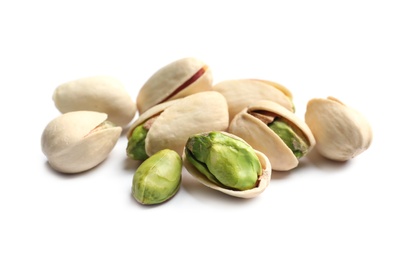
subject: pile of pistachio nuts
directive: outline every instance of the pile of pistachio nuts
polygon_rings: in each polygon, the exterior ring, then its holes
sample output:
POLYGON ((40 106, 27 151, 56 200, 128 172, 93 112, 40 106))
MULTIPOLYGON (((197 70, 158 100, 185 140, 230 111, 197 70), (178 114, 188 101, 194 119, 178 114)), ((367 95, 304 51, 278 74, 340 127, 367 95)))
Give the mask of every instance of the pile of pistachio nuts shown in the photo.
POLYGON ((48 123, 41 136, 41 149, 53 170, 68 174, 84 172, 97 166, 106 159, 115 146, 124 129, 128 129, 126 152, 127 157, 140 162, 132 178, 132 196, 141 204, 147 205, 165 203, 177 193, 181 185, 183 168, 201 183, 212 189, 240 198, 253 198, 262 193, 269 185, 272 171, 289 171, 297 167, 301 159, 314 149, 325 158, 336 161, 347 161, 367 150, 372 142, 372 129, 366 118, 359 112, 333 97, 311 99, 307 104, 304 120, 296 115, 291 91, 278 83, 263 79, 232 79, 215 83, 210 68, 201 60, 191 57, 187 57, 175 61, 159 69, 141 86, 135 101, 129 94, 121 82, 111 76, 96 76, 78 79, 63 83, 55 88, 53 95, 54 104, 61 114, 48 123))

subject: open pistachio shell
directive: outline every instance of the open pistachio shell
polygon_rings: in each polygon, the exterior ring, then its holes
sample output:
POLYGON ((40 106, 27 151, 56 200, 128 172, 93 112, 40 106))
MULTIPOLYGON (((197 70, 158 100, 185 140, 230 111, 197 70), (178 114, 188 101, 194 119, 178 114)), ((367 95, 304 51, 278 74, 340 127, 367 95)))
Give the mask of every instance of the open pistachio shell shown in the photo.
POLYGON ((314 146, 315 142, 314 137, 306 123, 298 117, 292 112, 275 102, 266 100, 260 100, 250 105, 237 114, 231 122, 228 131, 242 138, 247 142, 255 149, 263 153, 269 158, 273 170, 282 171, 287 171, 297 167, 299 160, 291 149, 286 144, 282 138, 276 133, 264 122, 251 114, 254 112, 265 113, 272 116, 272 118, 278 117, 286 121, 305 142, 308 146, 307 154, 314 146))
POLYGON ((122 131, 121 127, 115 125, 107 120, 107 114, 93 111, 76 111, 63 114, 57 117, 47 124, 43 132, 41 138, 41 147, 43 152, 47 158, 51 167, 58 171, 65 173, 76 173, 88 170, 94 167, 105 160, 116 144, 122 131))
POLYGON ((106 76, 95 76, 91 77, 86 77, 64 83, 58 86, 53 93, 53 100, 56 107, 61 113, 84 110, 91 111, 102 112, 108 114, 108 120, 119 126, 124 127, 133 119, 137 110, 135 102, 133 101, 121 82, 114 77, 106 76))
POLYGON ((287 88, 277 83, 271 81, 258 79, 237 79, 233 80, 228 80, 222 81, 214 85, 212 89, 219 92, 224 95, 227 100, 229 109, 229 120, 231 121, 237 113, 239 113, 242 109, 259 100, 271 100, 281 105, 290 111, 294 112, 294 106, 292 100, 292 94, 287 88))
MULTIPOLYGON (((261 165, 261 172, 258 177, 257 183, 255 187, 250 189, 242 190, 237 190, 224 187, 220 186, 214 182, 209 179, 202 173, 191 163, 187 157, 185 148, 182 155, 183 159, 183 164, 187 171, 197 180, 204 185, 215 190, 222 192, 231 196, 242 198, 253 198, 259 195, 266 189, 270 182, 271 176, 271 171, 272 171, 270 162, 266 156, 262 153, 254 149, 252 149, 256 154, 261 165)), ((222 133, 239 141, 246 143, 242 138, 226 132, 222 132, 222 133)))
POLYGON ((141 88, 138 94, 136 102, 140 115, 153 106, 171 100, 187 96, 198 92, 211 90, 212 86, 212 73, 208 66, 202 61, 192 57, 179 59, 161 68, 152 75, 141 88))
POLYGON ((187 140, 190 135, 200 132, 216 130, 227 130, 229 124, 228 117, 228 110, 226 100, 220 93, 213 91, 205 91, 190 95, 186 97, 170 101, 153 107, 142 114, 131 126, 127 134, 129 140, 135 127, 140 125, 152 117, 158 115, 149 130, 145 139, 145 152, 150 156, 163 149, 167 148, 175 151, 181 154, 187 140))
POLYGON ((317 143, 316 148, 321 155, 329 159, 339 161, 345 161, 353 158, 360 154, 369 148, 371 144, 373 135, 371 126, 366 118, 358 111, 346 105, 334 97, 328 97, 327 99, 321 98, 316 98, 312 99, 308 102, 305 114, 305 120, 314 135, 317 143))

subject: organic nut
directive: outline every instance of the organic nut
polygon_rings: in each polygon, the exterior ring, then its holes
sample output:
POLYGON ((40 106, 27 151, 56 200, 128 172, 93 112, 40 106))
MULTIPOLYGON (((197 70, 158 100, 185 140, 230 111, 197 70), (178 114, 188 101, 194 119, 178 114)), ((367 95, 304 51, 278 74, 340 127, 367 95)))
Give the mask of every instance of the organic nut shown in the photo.
POLYGON ((184 97, 198 92, 211 90, 212 86, 212 73, 208 66, 202 61, 191 57, 180 59, 166 65, 154 73, 144 84, 139 91, 136 101, 139 113, 141 114, 153 106, 167 101, 184 97))
POLYGON ((260 100, 245 108, 235 116, 229 126, 229 132, 234 134, 242 138, 247 142, 255 149, 260 151, 268 157, 271 163, 273 170, 282 171, 287 171, 296 167, 299 163, 299 159, 305 155, 314 147, 315 143, 314 137, 306 123, 299 118, 293 113, 277 103, 266 100, 260 100))
POLYGON ((127 133, 128 143, 126 151, 128 157, 138 160, 142 160, 145 158, 135 157, 139 150, 149 156, 163 149, 172 149, 181 155, 188 137, 196 133, 215 130, 226 130, 229 124, 228 117, 228 110, 226 100, 220 93, 213 91, 204 91, 182 98, 163 103, 153 107, 142 114, 139 117, 132 125, 127 133), (148 124, 141 135, 137 135, 137 127, 141 127, 148 124), (152 118, 152 122, 148 121, 152 118))
POLYGON ((124 127, 133 119, 137 110, 136 105, 120 81, 112 77, 106 76, 95 76, 91 77, 82 78, 64 83, 58 86, 53 93, 53 100, 58 110, 62 113, 84 110, 102 112, 108 114, 108 120, 117 125, 124 127))
POLYGON ((294 112, 294 105, 292 99, 292 93, 286 88, 278 83, 266 80, 254 79, 239 79, 235 80, 225 80, 214 85, 212 89, 219 92, 224 95, 227 100, 229 109, 229 120, 231 121, 237 113, 238 114, 242 109, 259 100, 270 100, 278 103, 290 111, 294 112))
POLYGON ((132 183, 132 195, 139 203, 147 205, 162 203, 171 198, 178 192, 181 182, 182 160, 179 154, 172 150, 165 149, 156 153, 144 161, 137 169, 134 175, 132 183))
POLYGON ((270 182, 271 172, 270 162, 266 156, 255 150, 241 138, 225 132, 219 131, 211 131, 190 136, 186 144, 183 155, 183 163, 188 172, 204 185, 232 196, 244 198, 250 198, 255 197, 263 192, 270 182))
POLYGON ((47 124, 43 132, 41 138, 41 147, 43 152, 47 158, 51 167, 58 171, 66 173, 76 173, 88 170, 94 167, 103 161, 108 155, 114 147, 122 131, 121 127, 115 125, 107 120, 107 114, 93 111, 75 111, 63 114, 57 117, 47 124))
POLYGON ((326 158, 338 161, 345 161, 353 158, 368 149, 372 140, 372 130, 368 121, 361 113, 350 107, 333 97, 328 97, 327 99, 319 98, 312 99, 308 102, 305 114, 305 120, 315 137, 317 151, 326 158))

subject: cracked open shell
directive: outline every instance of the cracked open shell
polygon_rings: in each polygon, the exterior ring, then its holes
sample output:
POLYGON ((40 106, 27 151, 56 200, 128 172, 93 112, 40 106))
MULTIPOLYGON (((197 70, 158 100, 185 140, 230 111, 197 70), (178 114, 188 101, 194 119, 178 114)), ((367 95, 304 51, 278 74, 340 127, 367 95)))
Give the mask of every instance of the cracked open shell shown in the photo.
POLYGON ((130 139, 135 128, 143 124, 152 118, 154 118, 145 138, 145 151, 148 157, 163 149, 171 149, 181 154, 187 140, 190 135, 200 132, 216 130, 227 130, 229 124, 228 117, 228 110, 226 100, 220 93, 213 91, 205 91, 190 95, 186 97, 159 104, 153 107, 142 114, 138 118, 130 127, 126 137, 130 139))
POLYGON ((131 122, 134 117, 137 110, 136 104, 132 99, 122 83, 116 78, 109 76, 93 76, 78 79, 66 82, 60 85, 54 90, 52 98, 57 109, 62 113, 77 111, 94 111, 108 114, 108 120, 119 126, 124 127, 131 122))
POLYGON ((321 98, 316 98, 312 99, 308 102, 305 114, 305 120, 313 133, 317 143, 316 148, 321 155, 329 159, 337 161, 346 161, 355 157, 365 151, 370 147, 372 141, 373 135, 371 126, 367 119, 358 111, 345 104, 339 100, 333 97, 328 97, 327 99, 321 98))
POLYGON ((263 153, 269 158, 273 170, 280 171, 288 171, 298 166, 300 158, 310 152, 315 144, 314 136, 306 123, 292 112, 275 102, 264 100, 260 100, 245 108, 234 117, 229 126, 228 131, 242 138, 247 142, 255 149, 263 153), (280 135, 268 126, 274 121, 283 123, 286 129, 284 129, 286 136, 283 140, 280 135))
POLYGON ((140 89, 136 101, 139 113, 141 114, 153 106, 167 101, 184 97, 198 92, 211 90, 212 86, 212 73, 208 66, 202 61, 196 58, 190 57, 177 60, 162 67, 151 76, 140 89))
MULTIPOLYGON (((258 176, 255 187, 248 189, 242 190, 238 190, 221 186, 216 183, 212 181, 208 178, 195 167, 186 156, 186 148, 185 148, 182 155, 183 161, 183 165, 188 172, 198 181, 202 184, 208 187, 226 194, 231 196, 248 199, 256 197, 262 193, 268 186, 270 182, 272 169, 269 159, 261 152, 251 148, 255 153, 260 163, 261 167, 261 171, 258 176)), ((221 133, 238 141, 243 142, 248 146, 250 146, 243 139, 227 132, 221 131, 221 133)), ((231 172, 227 172, 228 176, 232 174, 231 172)), ((199 134, 209 134, 207 132, 199 134)), ((234 167, 230 169, 238 169, 234 167)), ((226 157, 225 153, 223 157, 226 157)), ((227 148, 230 149, 230 147, 227 148)))
POLYGON ((291 92, 284 86, 275 82, 259 79, 235 79, 229 80, 222 81, 214 85, 212 89, 219 92, 224 95, 227 100, 229 109, 229 120, 231 121, 237 113, 238 113, 244 108, 259 100, 268 100, 276 102, 290 111, 294 112, 293 96, 291 92))
POLYGON ((107 114, 93 111, 75 111, 62 114, 48 123, 43 132, 41 138, 41 147, 43 152, 47 158, 49 163, 52 168, 60 172, 67 173, 76 173, 85 171, 94 167, 105 160, 116 144, 122 132, 122 128, 113 124, 107 120, 107 114))

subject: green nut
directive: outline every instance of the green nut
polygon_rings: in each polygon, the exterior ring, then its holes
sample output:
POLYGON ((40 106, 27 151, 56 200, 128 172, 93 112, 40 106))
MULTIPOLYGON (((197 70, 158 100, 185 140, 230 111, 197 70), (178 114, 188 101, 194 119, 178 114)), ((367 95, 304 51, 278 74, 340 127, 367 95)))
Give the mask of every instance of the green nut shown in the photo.
POLYGON ((144 127, 144 124, 137 126, 133 131, 131 137, 129 138, 127 146, 126 151, 127 156, 135 160, 144 160, 148 158, 148 156, 145 150, 145 141, 148 131, 149 130, 144 127))
POLYGON ((309 146, 307 140, 304 139, 304 136, 298 128, 293 128, 287 121, 282 118, 277 117, 275 120, 268 124, 268 127, 276 133, 292 151, 296 157, 296 158, 300 158, 304 156, 309 150, 309 146))
POLYGON ((151 156, 142 163, 135 172, 132 183, 132 195, 139 203, 147 205, 158 204, 164 202, 174 196, 179 189, 181 182, 182 160, 178 153, 169 149, 164 149, 151 156))
POLYGON ((126 149, 126 153, 129 158, 136 160, 142 160, 140 161, 146 160, 149 156, 146 151, 146 141, 147 135, 152 125, 158 116, 155 116, 150 118, 140 125, 134 128, 128 142, 126 149))
POLYGON ((245 142, 240 139, 236 139, 219 131, 214 131, 206 133, 197 134, 190 137, 187 142, 185 148, 186 159, 212 182, 221 187, 237 190, 247 190, 255 187, 259 177, 262 173, 262 166, 253 148, 245 142))

